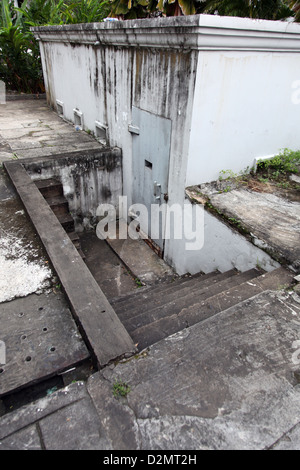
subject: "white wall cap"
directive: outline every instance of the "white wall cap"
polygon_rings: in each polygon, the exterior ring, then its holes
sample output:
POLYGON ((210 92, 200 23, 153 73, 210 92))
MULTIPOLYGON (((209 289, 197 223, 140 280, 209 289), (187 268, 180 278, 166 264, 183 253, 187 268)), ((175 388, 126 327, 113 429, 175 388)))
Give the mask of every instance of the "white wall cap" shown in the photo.
POLYGON ((69 43, 75 46, 82 44, 88 44, 97 47, 108 45, 131 47, 173 48, 188 50, 194 49, 199 50, 227 50, 272 51, 287 51, 300 52, 300 24, 288 21, 253 20, 249 18, 227 17, 200 14, 188 16, 144 19, 70 25, 60 25, 31 28, 36 38, 45 42, 58 42, 69 43))

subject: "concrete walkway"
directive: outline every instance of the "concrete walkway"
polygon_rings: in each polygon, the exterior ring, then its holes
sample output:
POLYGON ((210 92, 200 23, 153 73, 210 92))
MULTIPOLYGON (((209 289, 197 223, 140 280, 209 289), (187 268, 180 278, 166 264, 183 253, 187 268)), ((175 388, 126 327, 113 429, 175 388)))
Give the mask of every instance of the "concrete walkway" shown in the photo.
MULTIPOLYGON (((4 410, 0 419, 0 450, 49 449, 128 450, 193 451, 205 449, 225 450, 230 449, 300 449, 300 298, 294 290, 264 291, 239 304, 161 341, 132 357, 91 373, 86 380, 77 381, 59 389, 54 388, 46 390, 43 396, 22 406, 4 410)), ((0 106, 0 159, 21 158, 50 152, 57 153, 66 147, 98 145, 91 137, 82 133, 77 134, 73 127, 64 122, 48 109, 45 102, 23 101, 0 106), (69 143, 63 143, 62 133, 69 134, 69 143), (38 139, 33 141, 29 128, 38 139), (78 134, 85 140, 81 144, 78 134)), ((0 186, 0 206, 10 201, 20 204, 5 174, 1 171, 0 186)), ((38 259, 45 265, 48 261, 37 239, 31 247, 29 241, 35 234, 28 231, 27 241, 23 246, 25 252, 33 251, 34 257, 26 260, 29 264, 38 259)), ((30 295, 46 295, 47 289, 56 282, 50 268, 44 284, 37 286, 30 295)), ((5 297, 2 305, 27 299, 29 294, 25 292, 5 297)), ((12 208, 11 217, 15 219, 23 209, 21 205, 12 208)))

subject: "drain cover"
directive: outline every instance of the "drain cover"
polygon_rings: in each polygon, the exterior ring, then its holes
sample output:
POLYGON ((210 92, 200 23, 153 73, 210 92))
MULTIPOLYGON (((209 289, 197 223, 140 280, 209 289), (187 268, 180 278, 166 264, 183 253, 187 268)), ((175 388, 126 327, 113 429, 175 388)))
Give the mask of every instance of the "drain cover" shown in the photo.
POLYGON ((2 354, 2 362, 0 366, 0 396, 13 392, 20 388, 45 379, 75 365, 84 360, 89 358, 89 353, 80 335, 64 297, 61 293, 51 293, 38 295, 34 294, 24 298, 0 304, 0 340, 6 354, 2 354))

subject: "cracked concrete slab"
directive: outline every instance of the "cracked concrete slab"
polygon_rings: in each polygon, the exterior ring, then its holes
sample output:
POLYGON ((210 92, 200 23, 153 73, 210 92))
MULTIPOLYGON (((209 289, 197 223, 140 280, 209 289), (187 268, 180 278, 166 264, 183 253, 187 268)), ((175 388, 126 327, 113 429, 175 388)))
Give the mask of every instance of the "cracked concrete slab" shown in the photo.
POLYGON ((213 206, 232 220, 240 221, 245 228, 249 230, 255 244, 267 249, 279 258, 291 265, 297 270, 300 270, 300 203, 286 199, 270 193, 264 193, 241 189, 237 189, 224 193, 214 194, 210 195, 210 201, 213 206))
POLYGON ((283 437, 294 430, 289 442, 293 448, 299 448, 298 436, 300 395, 299 369, 300 299, 295 293, 266 291, 206 321, 182 331, 152 346, 133 358, 107 368, 89 379, 88 388, 102 421, 106 426, 107 436, 114 444, 114 449, 162 449, 166 450, 209 449, 223 450, 228 449, 267 449, 282 440, 280 445, 284 448, 286 444, 283 437), (124 382, 131 387, 126 398, 116 399, 111 392, 114 382, 124 382))
POLYGON ((45 99, 44 100, 7 102, 9 103, 0 106, 0 120, 1 138, 5 139, 7 148, 3 156, 0 155, 2 161, 10 159, 12 155, 16 158, 23 158, 45 156, 60 153, 73 151, 77 149, 99 148, 100 144, 90 135, 82 131, 75 131, 74 126, 61 118, 53 111, 50 110, 45 99), (6 109, 9 109, 9 113, 5 113, 6 109))
MULTIPOLYGON (((86 383, 78 382, 4 415, 0 419, 0 449, 87 449, 122 450, 235 449, 299 449, 300 362, 299 297, 295 292, 272 291, 256 296, 205 321, 159 342, 127 360, 111 364, 90 377, 86 383), (127 397, 114 397, 113 386, 116 381, 123 381, 131 387, 127 397)), ((8 140, 28 135, 31 131, 42 142, 57 138, 60 145, 60 134, 72 128, 49 110, 45 102, 9 103, 10 122, 0 106, 0 122, 1 134, 6 135, 8 140), (45 131, 45 141, 41 136, 45 131)), ((0 178, 0 205, 17 198, 5 180, 0 178)), ((16 149, 17 157, 40 156, 53 148, 53 147, 16 149)), ((10 159, 14 157, 12 148, 5 146, 0 151, 10 159)), ((15 221, 24 216, 15 208, 15 221)), ((61 146, 55 145, 52 150, 57 153, 61 146)))

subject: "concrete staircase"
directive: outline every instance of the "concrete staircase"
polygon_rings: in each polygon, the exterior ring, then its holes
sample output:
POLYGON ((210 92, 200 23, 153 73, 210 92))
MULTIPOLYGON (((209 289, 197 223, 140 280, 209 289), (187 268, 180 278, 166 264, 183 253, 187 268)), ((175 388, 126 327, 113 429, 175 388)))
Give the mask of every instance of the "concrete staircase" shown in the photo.
POLYGON ((69 208, 68 202, 63 193, 63 187, 60 181, 56 179, 53 178, 49 179, 34 181, 37 187, 43 196, 67 233, 69 237, 83 259, 86 258, 81 248, 80 243, 80 239, 78 235, 75 231, 74 220, 70 213, 69 208))
POLYGON ((111 300, 112 305, 127 330, 140 351, 141 350, 168 336, 187 328, 252 297, 257 294, 270 289, 275 290, 291 284, 293 275, 282 267, 267 273, 259 269, 252 269, 242 273, 233 269, 224 273, 216 272, 204 275, 199 274, 189 277, 180 278, 170 283, 164 283, 150 288, 142 289, 130 294, 111 300))

